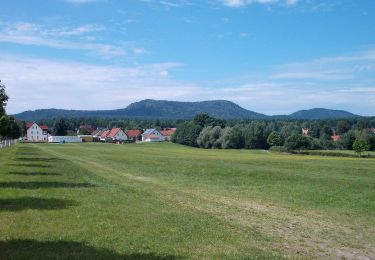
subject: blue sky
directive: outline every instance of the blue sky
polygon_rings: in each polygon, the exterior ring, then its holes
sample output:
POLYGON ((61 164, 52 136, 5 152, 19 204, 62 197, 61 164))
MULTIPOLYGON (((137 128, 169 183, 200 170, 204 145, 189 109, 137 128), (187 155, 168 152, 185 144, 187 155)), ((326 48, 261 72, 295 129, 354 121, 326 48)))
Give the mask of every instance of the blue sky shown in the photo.
POLYGON ((248 109, 267 114, 284 114, 307 108, 322 107, 347 110, 364 115, 375 115, 375 0, 211 0, 207 1, 185 0, 25 0, 3 0, 1 4, 0 23, 0 78, 7 87, 7 91, 11 98, 8 105, 8 112, 13 113, 41 108, 92 109, 105 109, 122 108, 133 102, 148 98, 168 100, 192 101, 221 99, 231 100, 248 109))

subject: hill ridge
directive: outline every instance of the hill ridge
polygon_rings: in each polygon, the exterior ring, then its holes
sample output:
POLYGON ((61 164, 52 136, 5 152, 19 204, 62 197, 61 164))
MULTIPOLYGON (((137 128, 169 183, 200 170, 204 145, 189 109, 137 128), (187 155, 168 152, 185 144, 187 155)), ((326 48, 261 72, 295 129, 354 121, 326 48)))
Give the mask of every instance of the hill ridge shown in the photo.
POLYGON ((30 110, 14 115, 18 119, 30 121, 36 121, 59 117, 76 118, 109 118, 118 119, 123 118, 146 119, 191 119, 197 114, 202 113, 206 113, 219 118, 228 119, 278 119, 282 118, 293 119, 314 119, 345 118, 355 117, 359 116, 346 111, 322 108, 303 109, 295 112, 289 115, 284 115, 270 116, 252 111, 246 109, 231 101, 225 100, 212 100, 191 102, 189 101, 174 101, 147 99, 129 104, 126 108, 107 110, 97 110, 55 109, 57 108, 30 110))

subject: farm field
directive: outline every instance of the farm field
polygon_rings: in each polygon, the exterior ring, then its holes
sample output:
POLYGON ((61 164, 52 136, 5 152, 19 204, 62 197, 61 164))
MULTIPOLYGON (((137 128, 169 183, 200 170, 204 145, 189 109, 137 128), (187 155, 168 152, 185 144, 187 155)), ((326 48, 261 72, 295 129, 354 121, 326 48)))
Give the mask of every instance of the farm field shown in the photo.
POLYGON ((0 151, 0 259, 26 259, 67 258, 94 259, 213 259, 326 258, 375 258, 375 159, 369 159, 290 155, 257 150, 208 150, 191 148, 169 143, 117 145, 92 143, 88 144, 20 144, 0 151))

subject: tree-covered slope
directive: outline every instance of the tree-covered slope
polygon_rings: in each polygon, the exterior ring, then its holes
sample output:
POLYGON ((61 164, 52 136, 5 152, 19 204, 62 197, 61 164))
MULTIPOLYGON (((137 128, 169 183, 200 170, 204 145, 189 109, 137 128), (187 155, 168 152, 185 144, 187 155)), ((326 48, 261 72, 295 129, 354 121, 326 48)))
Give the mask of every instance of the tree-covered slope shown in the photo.
POLYGON ((192 102, 163 101, 155 100, 143 100, 143 101, 132 103, 126 109, 92 111, 53 109, 44 109, 32 111, 26 111, 16 115, 15 116, 20 119, 32 121, 36 121, 49 118, 62 117, 80 117, 117 118, 147 118, 184 119, 190 119, 199 113, 206 113, 216 117, 227 119, 234 118, 246 118, 257 119, 266 118, 268 116, 247 110, 232 102, 221 100, 212 101, 192 102))
POLYGON ((289 115, 269 116, 251 111, 247 110, 232 102, 224 100, 205 101, 197 102, 186 102, 159 100, 152 100, 148 99, 137 102, 131 104, 127 107, 123 109, 109 110, 74 110, 52 109, 41 109, 33 111, 26 111, 15 115, 16 118, 29 121, 36 121, 60 117, 75 118, 126 118, 149 119, 191 119, 197 114, 202 113, 206 113, 217 118, 228 119, 308 119, 348 118, 358 116, 346 111, 326 109, 322 108, 316 108, 308 110, 301 110, 289 115))
POLYGON ((301 110, 296 112, 289 115, 291 118, 298 119, 319 119, 338 118, 346 118, 357 117, 357 115, 351 113, 343 110, 336 110, 321 108, 312 108, 314 109, 305 110, 301 110))

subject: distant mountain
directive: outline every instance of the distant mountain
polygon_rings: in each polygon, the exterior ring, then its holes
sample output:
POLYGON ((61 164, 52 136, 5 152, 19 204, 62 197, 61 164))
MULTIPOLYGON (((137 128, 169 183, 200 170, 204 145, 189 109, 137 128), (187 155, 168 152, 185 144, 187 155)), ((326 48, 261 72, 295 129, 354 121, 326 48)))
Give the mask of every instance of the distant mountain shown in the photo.
POLYGON ((192 119, 196 114, 203 113, 207 113, 213 116, 225 119, 264 119, 269 117, 262 114, 247 110, 232 102, 223 100, 206 101, 198 102, 184 102, 157 100, 152 100, 148 99, 130 104, 127 108, 114 110, 99 110, 95 111, 75 110, 51 109, 43 109, 32 111, 27 111, 14 115, 16 118, 28 121, 36 121, 59 117, 78 118, 119 118, 162 119, 192 119))
POLYGON ((301 110, 296 112, 289 115, 290 118, 297 119, 325 119, 336 118, 334 119, 343 118, 347 118, 358 117, 358 115, 353 114, 349 112, 342 110, 336 110, 321 108, 312 108, 314 109, 305 110, 301 110))
POLYGON ((251 111, 247 110, 232 102, 224 100, 220 100, 196 102, 184 102, 146 99, 142 101, 133 103, 124 109, 108 110, 74 110, 52 109, 43 109, 32 111, 27 111, 14 115, 16 118, 27 121, 39 121, 58 117, 77 118, 107 118, 116 119, 124 118, 147 119, 191 119, 197 114, 202 113, 206 113, 212 116, 225 119, 277 119, 281 120, 290 119, 310 119, 349 118, 358 116, 346 111, 326 109, 322 108, 316 108, 308 110, 301 110, 289 115, 281 115, 269 116, 251 111))

